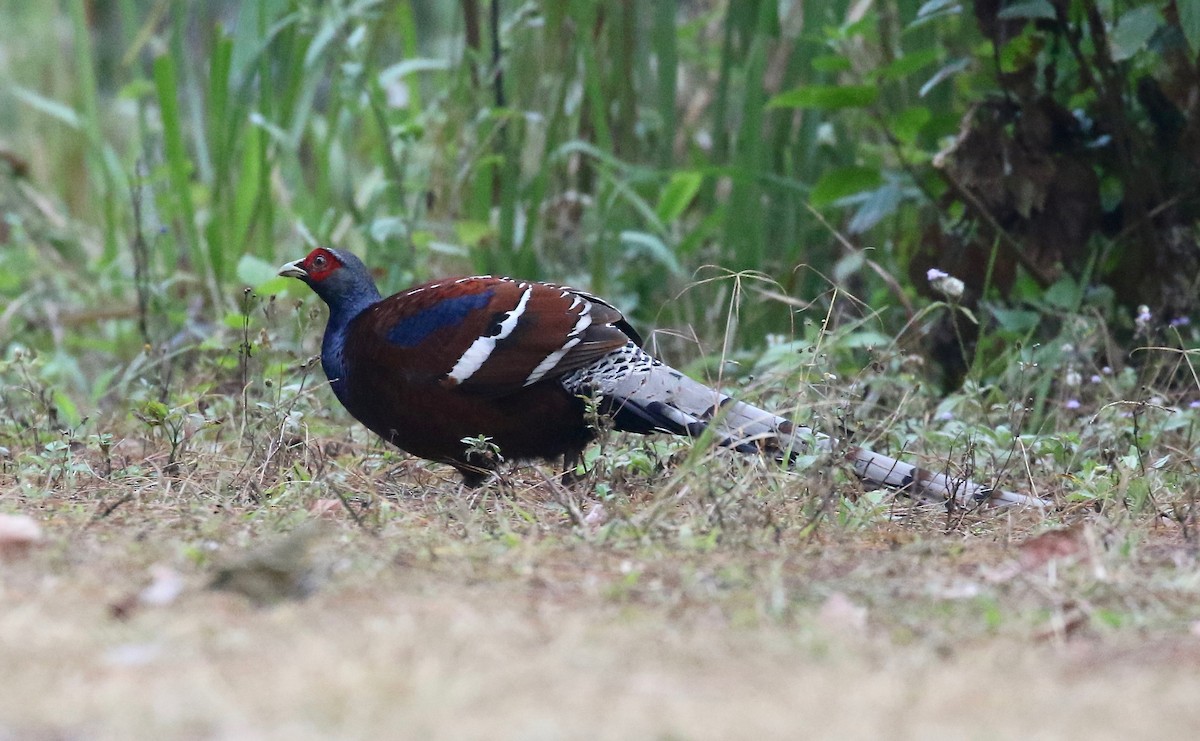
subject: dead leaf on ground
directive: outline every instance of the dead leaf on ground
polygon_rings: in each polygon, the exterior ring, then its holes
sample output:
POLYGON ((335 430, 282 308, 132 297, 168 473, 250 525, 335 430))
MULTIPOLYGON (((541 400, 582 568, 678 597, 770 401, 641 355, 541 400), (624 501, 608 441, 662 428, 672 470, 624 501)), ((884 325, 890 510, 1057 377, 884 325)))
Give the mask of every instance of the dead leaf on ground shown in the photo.
POLYGON ((1086 546, 1084 528, 1081 524, 1066 528, 1044 532, 1020 544, 1018 559, 1023 570, 1030 570, 1039 568, 1053 560, 1071 558, 1083 552, 1086 546))
POLYGON ((128 620, 135 610, 140 607, 162 607, 173 603, 183 592, 185 585, 183 577, 177 570, 164 564, 155 564, 148 569, 150 576, 150 583, 138 591, 130 593, 109 605, 109 612, 112 617, 119 620, 128 620))
POLYGON ((343 506, 341 500, 337 499, 318 499, 309 507, 309 513, 316 517, 320 517, 335 518, 343 506))
POLYGON ((860 633, 866 630, 867 624, 868 611, 866 607, 857 604, 842 592, 835 592, 826 599, 820 609, 817 616, 820 623, 830 630, 851 633, 860 633))
POLYGON ((150 567, 151 583, 139 592, 138 599, 141 604, 148 606, 165 606, 175 601, 184 590, 184 581, 182 575, 177 571, 169 566, 162 564, 157 564, 150 567))
POLYGON ((999 583, 1008 581, 1021 574, 1042 568, 1048 564, 1062 560, 1074 560, 1088 550, 1089 531, 1086 524, 1078 524, 1068 527, 1044 532, 1019 544, 1017 559, 1007 561, 993 568, 985 567, 981 568, 981 574, 988 582, 999 583))
POLYGON ((584 523, 590 527, 597 528, 603 525, 609 520, 609 516, 605 508, 602 503, 596 502, 591 507, 584 518, 584 523))
POLYGON ((32 517, 22 514, 6 514, 0 513, 0 557, 13 557, 25 555, 31 547, 41 542, 43 536, 41 527, 32 517))

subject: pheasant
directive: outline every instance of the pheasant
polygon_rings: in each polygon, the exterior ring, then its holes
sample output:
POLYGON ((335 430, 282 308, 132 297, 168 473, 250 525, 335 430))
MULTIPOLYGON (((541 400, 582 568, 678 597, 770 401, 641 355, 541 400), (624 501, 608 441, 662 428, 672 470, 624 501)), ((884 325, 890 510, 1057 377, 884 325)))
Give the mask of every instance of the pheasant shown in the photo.
MULTIPOLYGON (((329 316, 321 347, 321 364, 336 397, 351 415, 388 442, 413 455, 455 467, 469 486, 478 486, 490 476, 497 462, 467 442, 485 436, 505 460, 563 458, 569 470, 595 434, 584 399, 594 398, 617 430, 641 433, 663 432, 696 437, 712 426, 719 444, 742 452, 766 452, 784 460, 812 445, 833 452, 838 441, 709 388, 659 361, 642 348, 642 339, 615 306, 587 292, 555 284, 487 276, 456 278, 424 283, 383 299, 363 261, 345 250, 317 248, 304 258, 281 266, 278 274, 303 280, 328 305, 329 316)), ((979 503, 1045 505, 1041 500, 923 469, 855 445, 842 449, 858 477, 876 485, 900 489, 916 496, 973 505, 979 503)))

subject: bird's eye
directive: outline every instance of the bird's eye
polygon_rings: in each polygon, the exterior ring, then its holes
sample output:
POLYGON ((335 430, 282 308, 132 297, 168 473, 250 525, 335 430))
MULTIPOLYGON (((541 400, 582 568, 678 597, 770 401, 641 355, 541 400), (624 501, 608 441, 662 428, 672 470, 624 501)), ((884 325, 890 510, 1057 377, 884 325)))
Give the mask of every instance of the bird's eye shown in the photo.
POLYGON ((326 258, 322 255, 317 255, 313 260, 313 267, 319 270, 322 269, 326 266, 326 258))

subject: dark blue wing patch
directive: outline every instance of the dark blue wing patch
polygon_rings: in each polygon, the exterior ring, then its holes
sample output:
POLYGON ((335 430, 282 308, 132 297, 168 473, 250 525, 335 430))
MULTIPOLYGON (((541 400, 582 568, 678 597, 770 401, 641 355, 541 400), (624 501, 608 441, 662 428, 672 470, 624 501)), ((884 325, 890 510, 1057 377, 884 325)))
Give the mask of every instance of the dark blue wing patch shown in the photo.
POLYGON ((393 325, 386 335, 390 342, 400 347, 409 348, 416 346, 434 332, 444 327, 461 323, 469 313, 481 309, 487 305, 495 292, 490 290, 445 299, 393 325))

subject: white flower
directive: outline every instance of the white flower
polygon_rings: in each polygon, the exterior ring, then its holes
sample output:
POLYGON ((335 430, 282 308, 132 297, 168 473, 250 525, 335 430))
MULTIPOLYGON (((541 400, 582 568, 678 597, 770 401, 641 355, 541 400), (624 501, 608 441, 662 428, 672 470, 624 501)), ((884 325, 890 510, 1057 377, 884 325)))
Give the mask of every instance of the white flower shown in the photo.
POLYGON ((1076 387, 1080 385, 1082 380, 1081 374, 1079 372, 1072 370, 1067 373, 1064 380, 1066 385, 1070 387, 1076 387))
POLYGON ((932 268, 927 271, 927 279, 933 289, 941 293, 952 300, 956 300, 962 297, 965 287, 963 282, 947 273, 936 268, 932 268))

